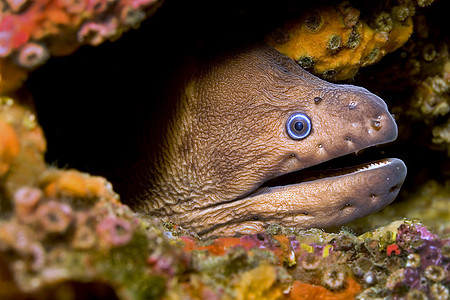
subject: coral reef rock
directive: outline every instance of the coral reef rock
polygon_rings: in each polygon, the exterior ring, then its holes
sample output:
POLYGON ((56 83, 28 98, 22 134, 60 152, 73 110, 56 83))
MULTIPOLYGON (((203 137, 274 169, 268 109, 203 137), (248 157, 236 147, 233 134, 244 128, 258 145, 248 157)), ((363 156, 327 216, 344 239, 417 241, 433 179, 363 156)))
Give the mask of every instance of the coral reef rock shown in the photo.
MULTIPOLYGON (((321 77, 330 80, 342 80, 352 78, 360 68, 377 62, 385 55, 399 48, 406 42, 413 32, 413 24, 412 17, 415 13, 416 3, 410 0, 405 1, 389 1, 389 5, 376 10, 371 13, 363 14, 348 1, 341 2, 335 6, 316 7, 306 11, 298 18, 294 19, 277 29, 267 36, 268 43, 297 62, 304 68, 321 77)), ((429 3, 420 3, 417 5, 422 6, 429 4, 433 1, 429 3)))
POLYGON ((121 204, 111 186, 104 178, 92 176, 73 170, 60 170, 45 166, 43 159, 45 143, 40 127, 36 124, 32 110, 19 106, 13 99, 4 97, 0 101, 0 201, 1 214, 0 225, 0 276, 2 284, 0 291, 0 299, 33 298, 43 294, 56 292, 57 286, 66 283, 65 289, 73 289, 77 283, 107 283, 113 290, 115 295, 121 299, 158 298, 164 294, 167 277, 187 263, 178 260, 184 258, 181 248, 173 248, 164 236, 161 224, 138 218, 128 207, 121 204), (160 253, 161 257, 168 256, 169 264, 151 263, 150 253, 160 253))
POLYGON ((383 98, 391 99, 392 111, 396 116, 399 127, 399 139, 416 140, 416 144, 420 144, 433 150, 444 150, 450 155, 450 60, 449 52, 450 42, 448 35, 448 27, 444 15, 440 13, 443 9, 443 1, 434 4, 427 9, 418 11, 413 18, 414 32, 409 40, 397 51, 385 59, 371 70, 370 79, 363 83, 366 87, 375 92, 379 92, 383 98), (420 133, 410 130, 412 122, 423 128, 423 137, 420 133))
POLYGON ((403 201, 396 201, 381 211, 345 225, 355 231, 362 232, 386 223, 390 220, 405 218, 421 220, 421 222, 434 232, 444 236, 450 234, 450 181, 447 180, 445 183, 440 183, 434 180, 429 180, 417 190, 405 193, 403 196, 403 201))
POLYGON ((122 33, 130 28, 136 28, 146 17, 152 15, 163 1, 157 0, 69 0, 39 0, 33 1, 21 0, 17 1, 11 0, 1 0, 0 5, 0 93, 5 93, 18 88, 27 77, 27 72, 46 62, 50 55, 66 55, 71 53, 82 44, 98 45, 106 40, 117 39, 122 33))

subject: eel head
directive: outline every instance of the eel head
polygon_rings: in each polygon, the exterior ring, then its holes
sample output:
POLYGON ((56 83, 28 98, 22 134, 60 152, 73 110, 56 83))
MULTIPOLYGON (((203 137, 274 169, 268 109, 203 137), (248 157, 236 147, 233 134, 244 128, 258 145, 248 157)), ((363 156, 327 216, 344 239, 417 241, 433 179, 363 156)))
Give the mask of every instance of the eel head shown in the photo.
POLYGON ((394 141, 397 136, 397 127, 383 100, 361 87, 328 83, 306 72, 293 61, 268 46, 258 45, 240 52, 225 56, 190 70, 177 94, 177 108, 167 127, 165 140, 158 151, 147 199, 138 202, 137 208, 195 230, 204 236, 226 234, 259 232, 272 223, 303 228, 339 225, 381 209, 395 199, 406 176, 406 167, 400 159, 385 159, 362 165, 320 174, 309 180, 282 186, 262 187, 265 182, 285 174, 300 170, 302 177, 307 177, 308 167, 375 145, 394 141))

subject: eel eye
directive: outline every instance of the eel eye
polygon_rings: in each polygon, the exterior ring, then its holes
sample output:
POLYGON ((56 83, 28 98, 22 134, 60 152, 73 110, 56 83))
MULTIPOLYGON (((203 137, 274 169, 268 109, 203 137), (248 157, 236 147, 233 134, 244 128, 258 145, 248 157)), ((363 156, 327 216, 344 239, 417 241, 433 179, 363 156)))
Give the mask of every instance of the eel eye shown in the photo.
POLYGON ((296 113, 292 115, 291 115, 287 121, 286 124, 286 130, 288 134, 292 139, 296 140, 300 140, 305 138, 310 134, 312 126, 311 123, 310 119, 305 114, 301 113, 296 113))

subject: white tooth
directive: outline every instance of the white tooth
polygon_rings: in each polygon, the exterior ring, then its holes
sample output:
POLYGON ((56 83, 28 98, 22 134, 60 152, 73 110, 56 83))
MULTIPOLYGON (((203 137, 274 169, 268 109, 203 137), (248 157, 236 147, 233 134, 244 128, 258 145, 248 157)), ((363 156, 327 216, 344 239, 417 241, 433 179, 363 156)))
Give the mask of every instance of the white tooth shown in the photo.
POLYGON ((372 163, 359 169, 355 171, 355 173, 357 172, 369 170, 378 168, 386 165, 389 164, 389 161, 382 161, 378 162, 372 163))

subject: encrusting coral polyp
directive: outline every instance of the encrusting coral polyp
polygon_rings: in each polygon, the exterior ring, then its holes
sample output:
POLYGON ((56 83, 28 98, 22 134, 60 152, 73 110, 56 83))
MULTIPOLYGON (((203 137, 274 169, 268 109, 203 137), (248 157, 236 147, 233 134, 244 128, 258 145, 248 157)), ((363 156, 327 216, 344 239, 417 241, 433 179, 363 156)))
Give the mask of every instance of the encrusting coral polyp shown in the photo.
POLYGON ((301 66, 326 79, 341 80, 352 78, 360 67, 372 64, 380 60, 384 55, 397 49, 405 43, 413 32, 413 23, 411 17, 415 13, 414 4, 410 1, 404 1, 399 6, 395 6, 389 11, 379 13, 371 23, 359 17, 361 12, 353 7, 347 0, 335 6, 325 6, 305 11, 301 16, 287 23, 283 26, 273 31, 267 38, 268 43, 281 52, 298 62, 301 66))

